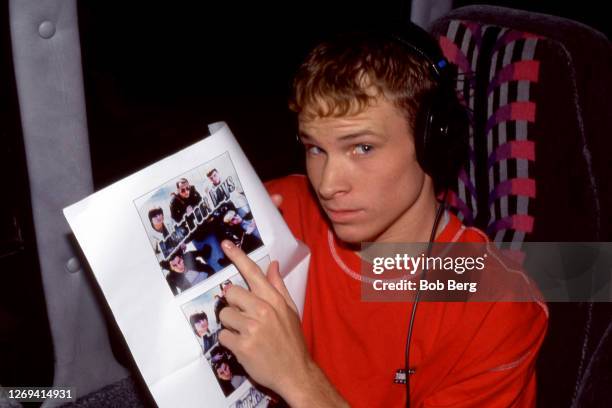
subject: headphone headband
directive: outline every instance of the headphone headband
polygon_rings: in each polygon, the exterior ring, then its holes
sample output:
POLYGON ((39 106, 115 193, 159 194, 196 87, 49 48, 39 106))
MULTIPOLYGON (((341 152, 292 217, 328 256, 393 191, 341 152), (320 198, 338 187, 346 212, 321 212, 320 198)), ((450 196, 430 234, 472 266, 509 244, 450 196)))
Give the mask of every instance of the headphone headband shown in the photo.
POLYGON ((466 109, 459 102, 454 85, 455 81, 455 71, 444 56, 436 40, 428 33, 413 22, 396 27, 390 34, 390 38, 402 46, 417 58, 426 63, 433 79, 437 85, 435 89, 421 101, 414 131, 417 158, 422 168, 431 176, 438 191, 446 190, 455 180, 462 165, 467 156, 468 117, 466 109))
POLYGON ((416 24, 410 22, 394 26, 391 32, 391 38, 408 48, 414 54, 427 62, 433 75, 440 81, 445 77, 445 72, 450 64, 444 56, 436 40, 425 30, 416 24))
POLYGON ((401 44, 405 47, 409 49, 415 54, 422 59, 426 61, 430 68, 435 79, 439 81, 442 79, 444 68, 448 66, 448 61, 443 57, 432 59, 428 54, 411 42, 409 42, 402 36, 394 32, 390 35, 395 41, 401 44))

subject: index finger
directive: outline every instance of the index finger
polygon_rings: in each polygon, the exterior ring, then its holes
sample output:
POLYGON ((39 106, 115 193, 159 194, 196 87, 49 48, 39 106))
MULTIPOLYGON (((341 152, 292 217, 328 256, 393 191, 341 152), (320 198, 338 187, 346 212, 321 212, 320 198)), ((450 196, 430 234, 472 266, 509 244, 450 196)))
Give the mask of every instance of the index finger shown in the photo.
POLYGON ((221 244, 222 249, 226 255, 232 262, 240 272, 253 293, 261 297, 265 297, 273 288, 257 264, 248 257, 244 251, 229 240, 224 240, 221 244))

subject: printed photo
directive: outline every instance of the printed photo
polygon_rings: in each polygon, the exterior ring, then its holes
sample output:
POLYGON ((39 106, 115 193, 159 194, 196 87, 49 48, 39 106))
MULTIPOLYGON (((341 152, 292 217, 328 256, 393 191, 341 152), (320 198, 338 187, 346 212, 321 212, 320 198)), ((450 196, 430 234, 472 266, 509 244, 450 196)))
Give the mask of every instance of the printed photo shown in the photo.
POLYGON ((221 310, 228 305, 225 295, 228 289, 233 285, 238 285, 248 289, 241 275, 237 274, 215 287, 183 305, 182 309, 201 348, 225 396, 228 396, 242 384, 246 378, 246 372, 232 353, 218 342, 218 333, 223 327, 219 318, 221 310))
POLYGON ((224 395, 228 397, 246 381, 247 377, 246 372, 243 367, 239 364, 233 353, 223 346, 219 344, 211 350, 208 360, 211 367, 224 395))
POLYGON ((218 285, 181 306, 183 312, 194 334, 205 354, 210 351, 211 348, 217 344, 217 340, 218 332, 222 327, 219 317, 221 310, 228 305, 225 295, 228 289, 233 285, 238 285, 246 289, 249 288, 239 273, 225 280, 218 285))
POLYGON ((228 239, 248 253, 261 247, 263 242, 245 194, 233 164, 227 152, 185 174, 178 175, 148 194, 134 201, 152 249, 152 256, 156 256, 162 272, 171 290, 175 296, 202 282, 215 273, 229 265, 230 261, 224 255, 220 246, 221 240, 228 239))

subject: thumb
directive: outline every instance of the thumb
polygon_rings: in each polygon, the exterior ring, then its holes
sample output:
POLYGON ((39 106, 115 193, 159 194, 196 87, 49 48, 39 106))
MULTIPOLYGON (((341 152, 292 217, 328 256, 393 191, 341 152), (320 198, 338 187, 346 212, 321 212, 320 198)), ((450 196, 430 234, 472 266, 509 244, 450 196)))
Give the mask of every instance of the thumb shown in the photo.
POLYGON ((297 307, 293 301, 284 283, 283 279, 280 274, 279 264, 278 261, 273 261, 269 266, 266 275, 268 282, 282 295, 286 302, 289 307, 296 313, 298 313, 297 307))

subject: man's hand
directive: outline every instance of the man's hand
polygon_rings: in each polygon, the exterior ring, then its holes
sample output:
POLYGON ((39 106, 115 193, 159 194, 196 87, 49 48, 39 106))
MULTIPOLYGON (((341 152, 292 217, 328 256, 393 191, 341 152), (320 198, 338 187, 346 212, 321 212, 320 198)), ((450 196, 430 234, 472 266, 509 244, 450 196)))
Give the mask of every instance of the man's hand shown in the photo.
POLYGON ((305 371, 311 362, 303 338, 296 306, 291 299, 279 273, 278 263, 272 261, 266 277, 255 263, 239 248, 229 241, 224 241, 222 245, 225 253, 240 271, 252 292, 236 285, 229 288, 225 296, 230 306, 223 309, 220 316, 223 326, 228 329, 221 332, 219 338, 222 344, 232 350, 249 374, 260 384, 274 390, 279 390, 293 387, 298 384, 291 384, 297 371, 305 371))
POLYGON ((219 341, 236 355, 239 361, 256 382, 276 392, 292 406, 311 406, 316 405, 335 406, 342 405, 343 401, 310 357, 305 344, 296 307, 291 299, 280 275, 277 261, 271 263, 265 276, 258 266, 238 247, 226 240, 221 245, 227 257, 235 264, 250 287, 250 292, 236 285, 228 289, 226 296, 229 306, 221 310, 220 319, 225 329, 220 332, 219 341))

